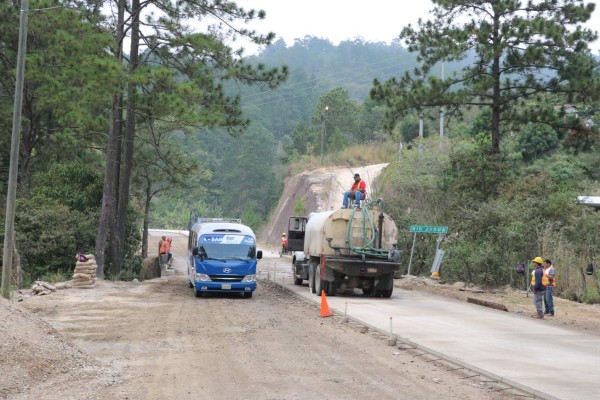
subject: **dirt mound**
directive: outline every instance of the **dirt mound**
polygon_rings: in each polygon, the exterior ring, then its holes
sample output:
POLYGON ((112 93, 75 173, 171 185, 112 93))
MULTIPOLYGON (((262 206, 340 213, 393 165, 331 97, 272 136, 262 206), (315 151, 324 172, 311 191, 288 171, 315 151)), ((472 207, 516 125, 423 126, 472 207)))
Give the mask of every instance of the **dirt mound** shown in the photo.
MULTIPOLYGON (((77 387, 78 396, 82 394, 80 386, 88 387, 91 399, 96 387, 103 383, 99 373, 104 370, 98 361, 70 343, 48 324, 28 312, 4 299, 0 299, 0 334, 2 346, 0 352, 0 399, 39 398, 50 398, 45 392, 51 387, 54 399, 58 391, 64 399, 73 398, 70 394, 73 387, 77 387)), ((107 377, 110 373, 102 375, 107 377)))
POLYGON ((295 176, 286 179, 284 190, 275 211, 272 215, 269 222, 259 235, 260 240, 277 248, 282 232, 287 231, 288 219, 292 216, 307 216, 312 212, 324 211, 341 207, 343 192, 349 189, 353 182, 353 174, 358 172, 367 185, 368 198, 377 198, 378 191, 376 178, 388 164, 377 164, 368 166, 352 168, 323 168, 312 171, 307 171, 295 176))

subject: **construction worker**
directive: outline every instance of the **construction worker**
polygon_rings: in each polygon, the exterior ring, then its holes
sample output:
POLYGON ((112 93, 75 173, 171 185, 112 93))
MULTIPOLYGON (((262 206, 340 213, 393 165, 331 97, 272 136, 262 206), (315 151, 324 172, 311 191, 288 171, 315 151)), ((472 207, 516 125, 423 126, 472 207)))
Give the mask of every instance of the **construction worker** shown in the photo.
POLYGON ((554 316, 553 295, 554 288, 556 287, 556 272, 554 268, 550 259, 546 259, 544 262, 544 266, 543 273, 546 278, 547 284, 544 295, 544 302, 545 310, 544 315, 549 315, 554 316))
POLYGON ((161 239, 158 244, 159 262, 160 268, 166 267, 167 255, 167 247, 168 245, 166 236, 162 236, 161 239))
POLYGON ((167 237, 166 241, 167 243, 165 250, 166 250, 167 258, 167 269, 173 269, 172 266, 172 255, 171 251, 172 243, 172 239, 171 237, 167 237))
POLYGON ((282 233, 281 242, 282 250, 282 254, 287 253, 288 241, 286 233, 282 233))
POLYGON ((350 190, 345 192, 343 199, 343 204, 342 208, 348 208, 348 203, 349 199, 355 199, 355 207, 359 208, 361 200, 365 199, 366 195, 366 182, 361 179, 359 174, 355 172, 354 177, 354 182, 350 190))
POLYGON ((547 286, 547 279, 544 274, 542 264, 544 260, 540 257, 536 257, 532 260, 535 269, 532 271, 531 278, 531 289, 533 293, 533 301, 536 308, 536 313, 531 316, 532 318, 543 319, 544 315, 543 312, 542 303, 546 286, 547 286))

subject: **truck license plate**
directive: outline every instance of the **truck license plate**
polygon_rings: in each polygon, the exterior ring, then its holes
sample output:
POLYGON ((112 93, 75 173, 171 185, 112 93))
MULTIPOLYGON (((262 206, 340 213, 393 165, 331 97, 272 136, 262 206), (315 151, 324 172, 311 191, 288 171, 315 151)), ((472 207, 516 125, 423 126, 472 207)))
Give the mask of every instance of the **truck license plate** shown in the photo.
POLYGON ((221 287, 221 289, 231 289, 231 284, 222 284, 221 287))

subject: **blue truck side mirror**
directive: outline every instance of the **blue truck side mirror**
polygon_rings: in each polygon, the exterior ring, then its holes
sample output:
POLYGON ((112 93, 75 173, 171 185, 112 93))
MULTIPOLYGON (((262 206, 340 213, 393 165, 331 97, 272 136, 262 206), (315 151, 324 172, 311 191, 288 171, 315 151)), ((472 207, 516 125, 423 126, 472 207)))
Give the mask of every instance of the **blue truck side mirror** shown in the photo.
POLYGON ((258 260, 262 259, 263 254, 262 251, 263 250, 258 250, 257 253, 257 259, 260 259, 258 260))
POLYGON ((192 253, 194 256, 198 256, 199 250, 198 252, 198 247, 193 247, 192 252, 192 253))

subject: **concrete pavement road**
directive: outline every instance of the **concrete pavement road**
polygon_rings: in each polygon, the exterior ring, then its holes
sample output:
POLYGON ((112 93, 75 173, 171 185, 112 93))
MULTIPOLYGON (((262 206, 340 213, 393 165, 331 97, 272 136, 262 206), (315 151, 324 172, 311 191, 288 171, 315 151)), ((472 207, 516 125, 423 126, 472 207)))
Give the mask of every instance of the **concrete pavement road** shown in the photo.
MULTIPOLYGON (((516 315, 422 292, 396 289, 390 299, 364 297, 358 294, 327 296, 329 307, 337 314, 343 314, 346 307, 348 316, 385 332, 389 332, 391 316, 393 333, 401 339, 411 342, 436 354, 443 354, 446 359, 547 399, 600 399, 600 338, 564 328, 549 326, 542 320, 535 320, 526 315, 516 315)), ((264 275, 266 269, 270 279, 312 302, 320 303, 320 297, 309 293, 306 281, 302 287, 294 285, 291 278, 291 262, 288 256, 281 259, 266 259, 261 261, 264 275)))

